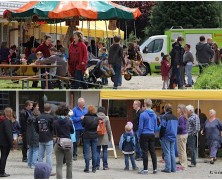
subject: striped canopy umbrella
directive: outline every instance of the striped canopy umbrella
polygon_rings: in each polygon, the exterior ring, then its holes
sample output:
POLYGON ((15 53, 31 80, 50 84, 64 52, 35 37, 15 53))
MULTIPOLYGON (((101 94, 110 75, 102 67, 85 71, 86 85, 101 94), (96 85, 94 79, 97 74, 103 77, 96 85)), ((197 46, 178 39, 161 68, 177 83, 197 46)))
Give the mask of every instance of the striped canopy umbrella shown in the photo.
POLYGON ((75 17, 79 17, 83 19, 101 20, 118 19, 134 19, 138 18, 141 14, 140 10, 137 8, 130 8, 123 6, 117 4, 110 1, 31 1, 26 4, 22 7, 16 10, 4 10, 4 17, 10 20, 20 20, 29 19, 34 16, 36 16, 40 19, 44 20, 51 19, 67 19, 75 17))

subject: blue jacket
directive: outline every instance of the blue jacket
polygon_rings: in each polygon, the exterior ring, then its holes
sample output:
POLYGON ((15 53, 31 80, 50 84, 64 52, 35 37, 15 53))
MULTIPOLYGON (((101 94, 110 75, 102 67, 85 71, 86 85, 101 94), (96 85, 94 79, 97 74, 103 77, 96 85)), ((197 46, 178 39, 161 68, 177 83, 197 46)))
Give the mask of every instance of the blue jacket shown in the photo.
POLYGON ((75 130, 83 130, 84 128, 82 127, 82 123, 81 116, 85 116, 83 115, 87 114, 88 111, 86 107, 82 108, 84 109, 82 110, 77 106, 75 107, 74 107, 73 111, 73 115, 71 116, 71 120, 72 120, 75 127, 75 130))
POLYGON ((141 113, 139 120, 139 126, 138 133, 140 137, 141 135, 142 134, 154 134, 156 129, 157 129, 157 117, 154 111, 150 109, 145 110, 143 113, 141 113))
POLYGON ((122 152, 123 150, 123 153, 134 153, 135 147, 135 137, 133 133, 129 132, 126 132, 122 134, 120 138, 119 144, 119 148, 122 152))
POLYGON ((161 124, 160 133, 159 135, 160 139, 164 137, 170 141, 176 141, 178 125, 178 118, 171 113, 173 112, 167 112, 163 117, 162 115, 161 124))

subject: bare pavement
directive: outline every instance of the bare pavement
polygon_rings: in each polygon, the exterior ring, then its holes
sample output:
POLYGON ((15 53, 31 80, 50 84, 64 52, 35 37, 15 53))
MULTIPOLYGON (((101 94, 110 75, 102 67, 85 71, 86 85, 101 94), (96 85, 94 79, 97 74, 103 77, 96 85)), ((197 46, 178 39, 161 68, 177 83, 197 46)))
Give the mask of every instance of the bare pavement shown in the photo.
MULTIPOLYGON (((131 171, 124 171, 124 159, 122 154, 118 150, 118 157, 116 160, 113 156, 113 152, 109 152, 109 157, 108 161, 110 170, 97 170, 96 173, 83 173, 84 165, 84 160, 81 154, 77 161, 73 161, 73 179, 222 179, 222 158, 218 158, 218 159, 213 166, 209 163, 203 163, 208 159, 198 159, 197 162, 198 162, 197 167, 193 168, 189 168, 185 171, 178 171, 175 173, 164 173, 159 171, 164 168, 164 163, 160 162, 162 156, 158 156, 158 174, 152 174, 153 170, 152 169, 152 162, 149 156, 149 175, 143 175, 137 174, 137 171, 129 170, 131 171)), ((27 167, 27 163, 22 162, 21 158, 23 153, 19 150, 20 151, 11 151, 7 162, 6 169, 6 173, 9 173, 11 176, 3 179, 33 179, 34 175, 34 170, 27 167)), ((137 165, 141 170, 142 167, 142 161, 136 161, 137 165)), ((55 156, 53 153, 53 172, 55 172, 55 156)), ((64 164, 63 171, 63 178, 65 178, 65 173, 66 167, 64 164)), ((50 179, 55 179, 57 176, 51 176, 50 179)))

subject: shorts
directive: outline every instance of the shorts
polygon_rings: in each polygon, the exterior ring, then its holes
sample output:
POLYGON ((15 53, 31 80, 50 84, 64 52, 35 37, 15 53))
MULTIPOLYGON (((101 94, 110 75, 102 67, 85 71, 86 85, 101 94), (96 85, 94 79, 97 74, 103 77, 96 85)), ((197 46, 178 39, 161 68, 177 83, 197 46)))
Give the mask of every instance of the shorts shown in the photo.
POLYGON ((17 140, 18 138, 18 134, 13 134, 13 140, 17 140))

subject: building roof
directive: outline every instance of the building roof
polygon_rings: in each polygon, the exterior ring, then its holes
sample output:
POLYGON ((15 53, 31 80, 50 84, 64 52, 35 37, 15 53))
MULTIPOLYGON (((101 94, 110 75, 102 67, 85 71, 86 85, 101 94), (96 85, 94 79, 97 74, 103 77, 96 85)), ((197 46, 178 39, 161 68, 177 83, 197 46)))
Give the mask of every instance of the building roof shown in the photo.
POLYGON ((24 1, 1 1, 0 4, 0 18, 2 18, 3 14, 3 13, 6 9, 10 9, 12 10, 17 9, 24 5, 29 1, 26 0, 22 0, 24 1))

